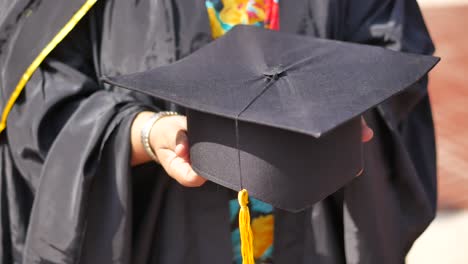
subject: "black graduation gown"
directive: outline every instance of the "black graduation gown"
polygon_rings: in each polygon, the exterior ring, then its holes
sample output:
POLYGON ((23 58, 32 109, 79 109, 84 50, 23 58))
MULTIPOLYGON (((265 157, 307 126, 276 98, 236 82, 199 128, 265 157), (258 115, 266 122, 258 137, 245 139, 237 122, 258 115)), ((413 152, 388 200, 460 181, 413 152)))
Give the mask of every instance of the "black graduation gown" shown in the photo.
MULTIPOLYGON (((228 213, 228 201, 232 195, 224 188, 209 182, 200 188, 184 188, 171 179, 154 163, 131 169, 130 163, 129 129, 134 115, 143 109, 166 109, 174 106, 100 83, 99 76, 137 72, 172 62, 194 51, 211 39, 204 1, 166 0, 116 0, 99 2, 35 72, 9 116, 7 129, 0 135, 0 231, 2 238, 0 261, 6 263, 230 263, 232 259, 228 213)), ((375 132, 374 139, 365 145, 364 156, 366 167, 362 175, 333 195, 299 214, 276 210, 274 263, 402 263, 413 242, 434 218, 436 199, 434 131, 425 79, 410 90, 366 113, 366 119, 375 132)), ((293 1, 281 0, 280 5, 280 26, 283 31, 382 46, 398 50, 432 55, 433 46, 415 0, 301 0, 293 1)), ((23 38, 3 28, 0 48, 1 68, 1 107, 5 105, 11 91, 13 59, 22 64, 21 52, 14 52, 15 41, 23 38)), ((20 30, 45 33, 48 27, 35 23, 20 30)), ((50 13, 69 14, 68 8, 59 6, 50 13)), ((51 1, 31 1, 37 10, 51 1)), ((17 9, 11 7, 20 1, 14 1, 1 15, 17 9)), ((37 42, 30 41, 29 47, 35 47, 37 42)))

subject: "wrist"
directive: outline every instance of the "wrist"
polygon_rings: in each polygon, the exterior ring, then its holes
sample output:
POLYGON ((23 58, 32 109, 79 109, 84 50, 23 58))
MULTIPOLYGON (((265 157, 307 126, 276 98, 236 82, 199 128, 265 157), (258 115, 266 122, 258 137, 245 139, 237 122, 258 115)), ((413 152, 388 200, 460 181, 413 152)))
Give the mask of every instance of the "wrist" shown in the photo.
POLYGON ((152 142, 150 142, 150 139, 155 139, 155 135, 151 133, 154 131, 153 128, 160 117, 160 113, 154 113, 146 119, 141 129, 140 133, 140 137, 141 143, 146 154, 150 159, 156 162, 158 162, 159 161, 153 148, 156 145, 152 142))
POLYGON ((131 129, 131 144, 132 148, 131 161, 132 166, 138 165, 147 162, 152 160, 145 151, 141 141, 141 130, 147 120, 155 113, 150 111, 143 111, 136 115, 133 121, 131 129))
POLYGON ((160 120, 166 117, 179 115, 178 113, 169 111, 163 111, 161 112, 155 113, 149 117, 143 126, 141 132, 141 141, 145 151, 150 158, 155 161, 159 163, 159 158, 157 157, 156 150, 158 145, 156 141, 161 140, 159 135, 162 134, 157 132, 161 129, 156 125, 161 123, 160 120))

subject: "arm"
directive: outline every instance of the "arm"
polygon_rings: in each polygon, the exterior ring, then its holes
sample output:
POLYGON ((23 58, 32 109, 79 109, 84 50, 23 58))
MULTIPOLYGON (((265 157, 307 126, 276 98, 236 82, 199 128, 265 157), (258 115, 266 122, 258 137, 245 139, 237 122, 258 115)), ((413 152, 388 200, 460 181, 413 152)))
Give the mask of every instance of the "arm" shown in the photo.
MULTIPOLYGON (((102 89, 98 84, 95 76, 86 20, 83 20, 71 34, 59 45, 34 74, 11 113, 6 131, 8 152, 12 157, 11 165, 17 173, 9 182, 9 199, 13 205, 15 195, 23 196, 26 220, 12 222, 11 240, 21 243, 21 261, 28 263, 47 261, 56 263, 67 262, 102 263, 110 259, 118 259, 125 263, 129 262, 132 245, 132 182, 130 160, 131 155, 130 130, 132 122, 137 114, 151 108, 130 94, 118 90, 102 89)), ((158 188, 155 192, 161 192, 167 177, 155 169, 155 182, 158 188)), ((10 216, 15 218, 15 212, 9 211, 10 216)))
MULTIPOLYGON (((424 22, 422 14, 416 0, 388 0, 384 1, 374 0, 362 0, 358 1, 348 1, 348 7, 345 25, 345 40, 360 43, 380 46, 398 51, 429 55, 433 54, 435 49, 432 40, 424 22)), ((435 139, 431 108, 427 88, 428 80, 427 76, 406 91, 381 104, 377 109, 387 126, 402 143, 410 157, 418 177, 417 181, 424 198, 429 214, 435 215, 436 205, 436 170, 435 139)))
MULTIPOLYGON (((378 115, 376 121, 383 121, 378 130, 375 146, 369 149, 368 164, 375 165, 373 171, 362 177, 355 183, 347 188, 345 199, 349 214, 345 215, 345 222, 353 232, 348 232, 347 241, 353 241, 347 251, 352 254, 358 246, 361 253, 371 259, 385 260, 389 263, 404 262, 404 258, 412 244, 434 218, 436 211, 436 180, 434 131, 427 87, 427 77, 423 79, 407 91, 396 96, 378 106, 377 111, 378 115), (377 218, 377 226, 369 225, 367 212, 383 217, 377 218), (385 247, 381 247, 374 241, 385 241, 385 247), (371 153, 383 154, 382 158, 371 153), (380 230, 391 230, 385 233, 380 230)), ((347 8, 344 33, 347 41, 379 46, 405 52, 424 54, 433 54, 434 47, 424 22, 416 0, 361 0, 353 1, 347 0, 347 8)))

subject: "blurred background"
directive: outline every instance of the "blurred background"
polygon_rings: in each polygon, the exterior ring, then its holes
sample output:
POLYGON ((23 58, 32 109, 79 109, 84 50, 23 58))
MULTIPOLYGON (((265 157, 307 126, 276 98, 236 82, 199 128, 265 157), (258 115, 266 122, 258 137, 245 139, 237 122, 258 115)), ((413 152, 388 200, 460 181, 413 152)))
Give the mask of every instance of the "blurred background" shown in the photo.
POLYGON ((409 264, 431 264, 435 263, 454 264, 468 264, 468 258, 468 32, 468 0, 418 0, 423 12, 428 27, 436 46, 436 55, 442 57, 441 63, 431 72, 429 87, 436 129, 438 153, 438 187, 439 191, 438 212, 437 218, 415 244, 407 259, 409 264))

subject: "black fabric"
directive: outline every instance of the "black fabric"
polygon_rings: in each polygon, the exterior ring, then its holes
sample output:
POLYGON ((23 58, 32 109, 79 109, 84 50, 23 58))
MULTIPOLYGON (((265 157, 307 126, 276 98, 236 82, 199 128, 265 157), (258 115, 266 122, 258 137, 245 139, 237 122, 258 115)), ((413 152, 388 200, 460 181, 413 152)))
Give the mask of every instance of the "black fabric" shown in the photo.
MULTIPOLYGON (((173 105, 122 89, 110 87, 99 82, 99 77, 143 71, 173 62, 191 53, 211 39, 204 1, 167 0, 161 1, 140 0, 136 1, 110 0, 100 1, 89 16, 96 22, 83 21, 36 72, 9 117, 7 131, 0 136, 0 233, 2 237, 0 263, 152 263, 173 264, 230 263, 232 259, 229 225, 228 201, 231 197, 230 191, 211 182, 198 189, 185 188, 172 181, 156 164, 130 169, 128 147, 129 127, 134 114, 144 109, 172 109, 173 105)), ((277 210, 275 220, 275 263, 390 263, 404 263, 404 256, 415 239, 427 226, 435 215, 435 150, 432 120, 425 82, 421 82, 415 93, 403 93, 391 100, 400 102, 411 101, 411 105, 396 103, 366 112, 365 116, 376 133, 373 140, 362 147, 366 171, 336 193, 306 210, 296 213, 277 210)), ((324 38, 358 42, 417 53, 432 54, 433 47, 415 0, 332 0, 280 1, 280 26, 282 31, 324 38)), ((3 55, 27 65, 27 49, 14 55, 3 49, 3 55)), ((18 1, 3 1, 0 9, 1 23, 18 1)), ((38 22, 24 30, 37 31, 37 36, 48 35, 49 28, 38 22)), ((50 12, 67 12, 66 7, 57 7, 50 12)), ((1 105, 5 103, 4 85, 2 80, 1 105)), ((7 38, 9 45, 15 45, 15 37, 7 38)), ((1 67, 2 79, 10 69, 1 67)), ((37 45, 39 41, 31 38, 30 45, 37 45)))

